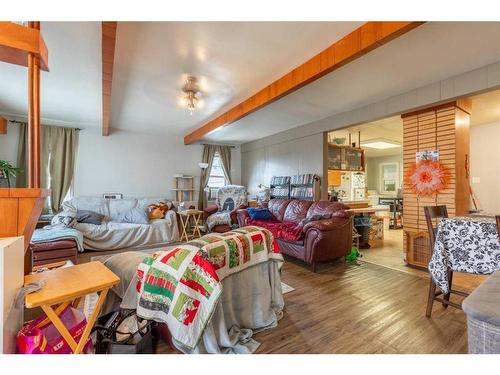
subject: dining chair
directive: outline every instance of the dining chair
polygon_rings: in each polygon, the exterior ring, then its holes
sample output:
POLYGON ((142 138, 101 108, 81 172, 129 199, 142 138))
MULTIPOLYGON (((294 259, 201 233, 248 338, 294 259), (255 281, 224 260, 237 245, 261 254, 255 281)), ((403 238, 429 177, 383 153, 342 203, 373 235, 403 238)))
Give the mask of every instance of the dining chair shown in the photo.
MULTIPOLYGON (((434 300, 441 302, 444 308, 445 308, 449 305, 458 309, 461 309, 461 305, 450 301, 450 295, 453 293, 465 297, 469 294, 460 291, 452 290, 453 271, 448 271, 449 288, 447 289, 450 291, 441 298, 442 291, 436 291, 436 285, 431 276, 430 281, 428 299, 426 313, 426 317, 430 317, 432 312, 433 304, 434 300)), ((433 226, 433 219, 437 219, 448 218, 447 206, 443 205, 438 206, 428 206, 424 207, 424 211, 427 224, 431 253, 431 257, 435 246, 437 228, 433 226)))
POLYGON ((495 218, 496 218, 497 232, 500 239, 500 215, 496 215, 495 218))

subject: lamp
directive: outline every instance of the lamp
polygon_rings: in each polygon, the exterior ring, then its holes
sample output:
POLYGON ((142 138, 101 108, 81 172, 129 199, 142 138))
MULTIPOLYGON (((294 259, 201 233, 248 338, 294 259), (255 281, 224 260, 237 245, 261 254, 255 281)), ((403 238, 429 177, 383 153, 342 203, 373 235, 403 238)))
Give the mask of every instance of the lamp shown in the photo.
POLYGON ((197 85, 197 81, 196 77, 192 76, 188 76, 185 84, 182 89, 185 95, 183 99, 184 104, 192 115, 197 105, 198 101, 201 96, 201 93, 197 85))
POLYGON ((271 188, 259 183, 258 188, 260 189, 257 195, 257 201, 259 204, 263 204, 267 203, 270 199, 270 193, 271 193, 270 189, 271 188))

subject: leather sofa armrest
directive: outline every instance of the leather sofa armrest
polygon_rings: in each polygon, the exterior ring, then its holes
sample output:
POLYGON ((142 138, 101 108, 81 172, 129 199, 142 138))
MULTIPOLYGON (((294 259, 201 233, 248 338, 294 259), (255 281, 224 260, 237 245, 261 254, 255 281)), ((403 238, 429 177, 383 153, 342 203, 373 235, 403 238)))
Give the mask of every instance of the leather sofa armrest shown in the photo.
POLYGON ((330 231, 335 230, 344 226, 352 219, 348 218, 335 217, 333 218, 327 219, 309 222, 303 228, 303 232, 305 233, 311 230, 326 231, 330 231))
POLYGON ((241 227, 246 226, 248 221, 250 218, 246 208, 242 209, 238 209, 236 210, 238 225, 241 227))
POLYGON ((217 212, 218 212, 219 208, 217 205, 211 204, 213 205, 209 205, 203 210, 204 212, 203 216, 204 218, 205 219, 211 215, 217 212))
POLYGON ((233 210, 230 214, 232 224, 239 224, 238 218, 238 214, 237 214, 239 210, 244 210, 246 211, 247 206, 245 205, 240 205, 240 206, 233 210))

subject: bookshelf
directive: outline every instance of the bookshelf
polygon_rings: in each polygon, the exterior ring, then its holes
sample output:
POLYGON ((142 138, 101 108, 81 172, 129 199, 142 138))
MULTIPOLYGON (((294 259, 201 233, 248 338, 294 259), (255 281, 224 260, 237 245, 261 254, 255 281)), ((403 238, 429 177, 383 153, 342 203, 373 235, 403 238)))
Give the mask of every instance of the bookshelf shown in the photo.
POLYGON ((273 176, 271 180, 270 187, 270 199, 280 198, 283 199, 290 199, 290 176, 273 176))
POLYGON ((292 176, 291 180, 290 191, 290 199, 312 200, 311 201, 319 199, 319 193, 320 179, 318 175, 312 174, 303 174, 299 175, 292 176))
POLYGON ((188 201, 194 201, 194 191, 195 193, 194 184, 194 176, 174 176, 174 188, 170 190, 174 191, 175 201, 179 202, 188 201))

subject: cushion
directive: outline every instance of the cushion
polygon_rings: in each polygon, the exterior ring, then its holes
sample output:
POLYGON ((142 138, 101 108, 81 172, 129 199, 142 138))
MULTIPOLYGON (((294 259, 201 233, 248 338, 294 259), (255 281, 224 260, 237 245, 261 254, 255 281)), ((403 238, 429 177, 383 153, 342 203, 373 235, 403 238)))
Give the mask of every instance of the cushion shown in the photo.
POLYGON ((116 218, 113 218, 113 222, 121 223, 144 224, 149 224, 148 214, 146 210, 141 208, 133 208, 119 214, 116 218))
POLYGON ((89 210, 101 214, 105 216, 110 216, 109 204, 108 204, 110 200, 102 198, 96 197, 75 197, 67 201, 63 202, 62 207, 64 211, 89 210))
POLYGON ((132 209, 137 208, 137 199, 133 198, 124 198, 122 199, 109 199, 108 201, 109 211, 109 215, 113 220, 122 216, 122 214, 127 212, 132 209))
POLYGON ((278 238, 287 241, 298 241, 302 239, 304 235, 303 231, 302 230, 303 226, 299 223, 291 222, 284 222, 280 229, 278 233, 278 238))
POLYGON ((157 219, 161 219, 165 217, 166 212, 174 207, 172 202, 156 202, 158 203, 151 204, 148 206, 149 210, 149 220, 157 219))
POLYGON ((274 218, 271 212, 266 208, 249 208, 248 207, 247 212, 252 220, 264 220, 262 221, 270 220, 274 219, 274 218))
POLYGON ((300 225, 304 226, 306 224, 310 222, 315 221, 329 219, 332 217, 332 214, 316 214, 301 220, 300 225))
POLYGON ((51 221, 51 225, 56 226, 61 226, 71 228, 77 223, 77 211, 75 210, 64 210, 53 217, 51 221))
POLYGON ((88 210, 77 210, 77 222, 82 223, 98 225, 101 225, 104 218, 104 215, 88 210))

